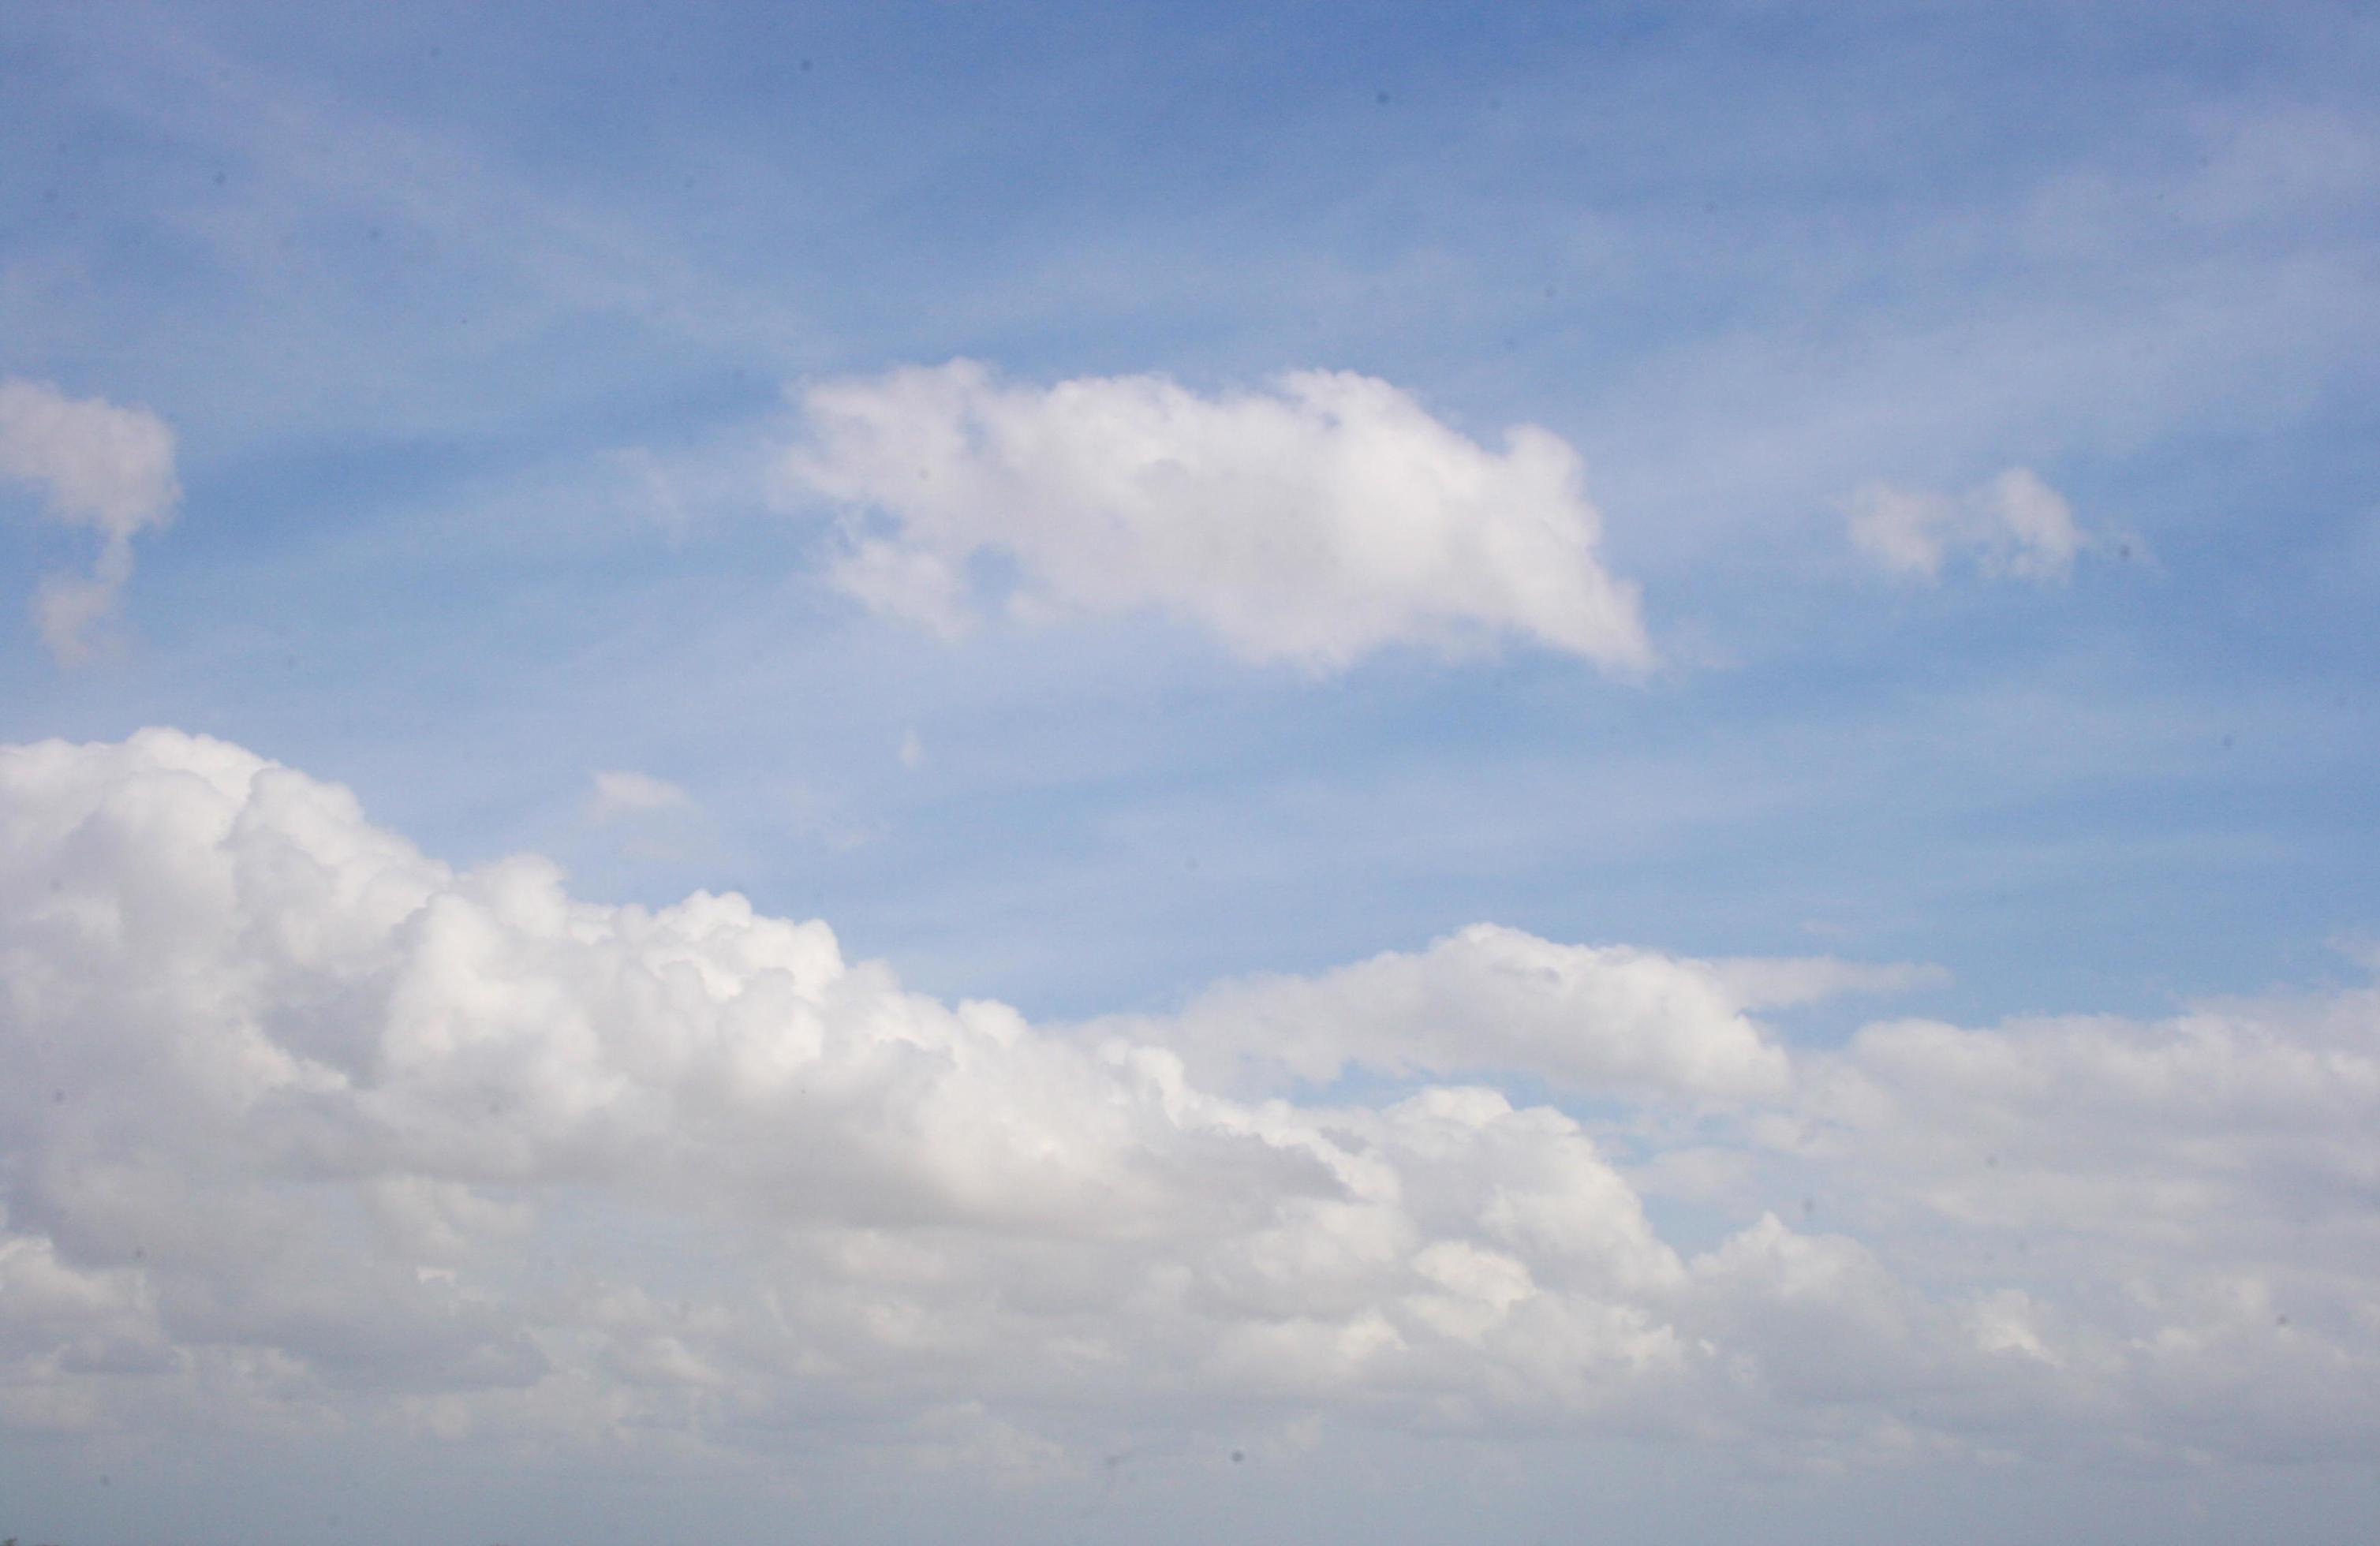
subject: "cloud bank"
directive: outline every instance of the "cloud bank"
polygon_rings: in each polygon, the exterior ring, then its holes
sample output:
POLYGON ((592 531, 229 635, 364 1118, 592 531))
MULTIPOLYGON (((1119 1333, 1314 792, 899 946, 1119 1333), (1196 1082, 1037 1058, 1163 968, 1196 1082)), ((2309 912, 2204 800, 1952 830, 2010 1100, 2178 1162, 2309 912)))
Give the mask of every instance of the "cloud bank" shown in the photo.
POLYGON ((91 528, 101 534, 103 548, 89 577, 50 576, 41 584, 33 611, 44 643, 57 659, 69 662, 84 658, 95 648, 91 634, 112 615, 133 567, 131 540, 140 530, 167 523, 181 494, 175 470, 175 438, 168 425, 144 408, 116 406, 99 398, 73 399, 48 383, 15 379, 0 380, 0 475, 39 489, 45 513, 64 525, 91 528))
POLYGON ((0 749, 0 1426, 25 1433, 344 1430, 529 1449, 769 1455, 789 1442, 886 1445, 922 1465, 1078 1472, 1117 1431, 1326 1423, 1418 1433, 1594 1431, 1853 1459, 1909 1450, 2321 1460, 2380 1443, 2380 996, 2369 988, 2203 1007, 2167 1023, 2060 1018, 1978 1030, 1909 1019, 1873 1025, 1834 1050, 1793 1050, 1750 1013, 1761 1004, 1907 984, 1911 972, 1829 962, 1702 962, 1481 928, 1322 975, 1224 984, 1174 1016, 1047 1028, 991 1001, 938 1002, 843 954, 832 931, 707 894, 656 911, 579 901, 538 859, 455 871, 366 820, 348 793, 220 742, 156 730, 122 743, 0 749), (1369 1092, 1293 1102, 1247 1085, 1251 1059, 1318 1080, 1354 1069, 1369 1092), (1727 1221, 1691 1242, 1665 1235, 1647 1199, 1727 1221), (1529 1081, 1574 1093, 1574 1111, 1514 1100, 1529 1081))
POLYGON ((982 365, 963 361, 817 384, 799 396, 808 438, 783 464, 792 491, 854 513, 832 573, 836 585, 868 606, 953 634, 967 628, 1001 584, 1010 613, 1031 619, 1153 611, 1204 626, 1240 658, 1332 671, 1391 645, 1452 651, 1517 638, 1630 673, 1652 663, 1634 586, 1608 574, 1596 554, 1601 518, 1585 495, 1577 453, 1542 428, 1517 426, 1493 452, 1451 429, 1390 383, 1348 372, 1286 372, 1263 391, 1203 395, 1160 376, 1083 378, 1044 388, 1003 382, 982 365))

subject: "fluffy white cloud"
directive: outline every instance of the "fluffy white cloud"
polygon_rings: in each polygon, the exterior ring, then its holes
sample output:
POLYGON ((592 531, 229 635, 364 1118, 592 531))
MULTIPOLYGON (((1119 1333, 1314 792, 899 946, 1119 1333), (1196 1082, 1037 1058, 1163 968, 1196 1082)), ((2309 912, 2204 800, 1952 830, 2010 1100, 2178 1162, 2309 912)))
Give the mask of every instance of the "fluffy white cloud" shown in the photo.
POLYGON ((175 440, 170 427, 147 409, 119 406, 96 398, 71 399, 48 383, 15 379, 0 381, 0 476, 30 484, 40 491, 44 510, 60 523, 94 529, 103 543, 90 577, 53 576, 43 581, 35 599, 35 616, 46 646, 62 660, 78 660, 91 651, 91 633, 111 614, 132 568, 131 539, 140 530, 168 522, 180 494, 175 469, 175 440))
POLYGON ((1852 542, 1875 562, 1895 574, 1929 581, 1937 580, 1948 558, 1955 553, 1970 557, 1985 574, 2061 585, 2070 578, 2075 560, 2093 541, 2075 523, 2069 501, 2028 469, 2012 468, 1961 497, 1885 484, 1871 485, 1853 498, 1846 511, 1852 542))
MULTIPOLYGON (((152 731, 120 746, 38 745, 0 755, 0 956, 6 972, 7 1225, 18 1257, 81 1274, 92 1315, 71 1331, 109 1358, 158 1349, 151 1381, 193 1392, 228 1348, 244 1349, 249 1402, 323 1401, 395 1413, 416 1393, 446 1429, 580 1421, 590 1386, 629 1416, 698 1399, 724 1430, 760 1423, 816 1385, 897 1403, 910 1390, 1028 1395, 1064 1383, 1328 1398, 1413 1379, 1416 1359, 1460 1386, 1473 1345, 1504 1319, 1500 1300, 1475 1310, 1441 1243, 1509 1255, 1608 1337, 1580 1340, 1573 1359, 1633 1368, 1661 1332, 1632 1298, 1675 1278, 1676 1261, 1574 1122, 1480 1091, 1431 1093, 1382 1111, 1310 1112, 1224 1100, 1195 1087, 1163 1049, 1046 1035, 999 1004, 942 1005, 904 991, 882 967, 845 962, 825 926, 758 918, 739 898, 699 897, 656 913, 577 903, 532 860, 457 875, 364 822, 346 794, 217 743, 152 731), (671 1236, 671 1264, 616 1254, 626 1215, 671 1236), (557 1250, 571 1258, 567 1282, 525 1283, 526 1265, 557 1250), (700 1305, 683 1319, 662 1276, 700 1305), (128 1310, 99 1289, 133 1283, 128 1310)), ((6 1376, 19 1409, 63 1410, 61 1390, 90 1391, 53 1358, 62 1331, 17 1326, 29 1352, 6 1376)), ((152 1389, 91 1420, 175 1407, 152 1389)))
POLYGON ((366 821, 346 793, 218 742, 152 731, 121 744, 0 749, 0 1419, 53 1431, 293 1424, 560 1448, 666 1444, 726 1454, 848 1439, 1019 1481, 1082 1467, 1090 1432, 1305 1418, 1424 1431, 1594 1426, 1849 1455, 1907 1445, 2321 1456, 2380 1440, 2380 1233, 2371 1222, 2380 1070, 2374 994, 2207 1007, 2168 1025, 2061 1020, 1983 1031, 1900 1021, 1796 1057, 1748 1015, 1756 1005, 1910 980, 1830 962, 1696 962, 1481 929, 1315 978, 1227 984, 1172 1018, 1045 1030, 995 1002, 939 1003, 844 955, 826 925, 758 916, 741 898, 700 895, 658 912, 576 901, 538 860, 455 872, 366 821), (1224 1091, 1205 1071, 1263 1062, 1318 1078, 1353 1067, 1422 1083, 1324 1105, 1224 1091), (1618 1117, 1583 1117, 1437 1077, 1475 1069, 1557 1081, 1618 1117), (1730 1224, 1688 1252, 1663 1238, 1638 1195, 1693 1188, 1730 1224))
POLYGON ((1786 1057, 1744 1012, 1758 996, 1751 977, 1785 975, 1791 963, 1758 963, 1740 981, 1725 966, 1632 948, 1558 945, 1510 928, 1480 924, 1415 953, 1390 953, 1313 978, 1269 977, 1219 984, 1202 994, 1170 1021, 1121 1021, 1137 1034, 1177 1047, 1194 1069, 1219 1081, 1252 1077, 1261 1083, 1287 1078, 1325 1084, 1354 1066, 1399 1077, 1526 1073, 1573 1091, 1652 1093, 1693 1101, 1732 1102, 1784 1095, 1791 1082, 1786 1057))
POLYGON ((1834 1165, 1889 1169, 1901 1200, 1969 1228, 2028 1230, 2103 1254, 2117 1249, 2159 1251, 2184 1235, 2200 1250, 2226 1243, 2249 1255, 2279 1253, 2341 1265, 2380 1258, 2380 1221, 2369 1205, 2380 1193, 2380 1154, 2362 1132, 2380 1113, 2380 994, 2367 988, 2317 996, 2210 1003, 2162 1023, 2089 1016, 2030 1020, 1983 1032, 1924 1021, 1888 1021, 1864 1028, 1839 1057, 1810 1062, 1804 1113, 1813 1127, 1794 1147, 1812 1145, 1834 1165))
POLYGON ((2119 1449, 2145 1435, 2263 1458, 2338 1459, 2366 1452, 2380 1426, 2380 993, 2366 987, 2315 996, 2210 1003, 2162 1022, 2085 1016, 2027 1020, 1984 1031, 1913 1020, 1868 1026, 1838 1054, 1806 1059, 1798 1107, 1755 1125, 1773 1161, 1894 1249, 1912 1276, 1996 1278, 2002 1286, 1968 1307, 1979 1335, 2059 1380, 2057 1410, 2123 1410, 2131 1427, 2096 1439, 2119 1449))
POLYGON ((1074 379, 1047 388, 1002 382, 981 365, 964 361, 812 386, 800 396, 810 440, 785 462, 793 488, 856 511, 834 572, 839 586, 868 605, 953 634, 968 626, 986 586, 986 562, 1009 575, 1008 610, 1026 617, 1155 610, 1204 625, 1241 657, 1332 670, 1391 644, 1452 650, 1514 636, 1630 672, 1652 662, 1633 586, 1609 575, 1597 558, 1600 516, 1584 494, 1577 453, 1542 428, 1515 427, 1494 452, 1450 429, 1390 383, 1349 372, 1287 372, 1264 391, 1203 395, 1158 376, 1074 379))

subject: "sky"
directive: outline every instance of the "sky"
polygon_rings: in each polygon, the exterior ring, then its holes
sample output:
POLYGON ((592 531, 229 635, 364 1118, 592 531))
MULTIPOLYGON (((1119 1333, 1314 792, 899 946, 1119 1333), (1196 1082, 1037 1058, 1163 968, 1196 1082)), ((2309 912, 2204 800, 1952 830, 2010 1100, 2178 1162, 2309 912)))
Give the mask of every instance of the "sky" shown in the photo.
POLYGON ((68 1546, 160 1541, 1857 1540, 2366 1540, 2380 1495, 2380 14, 2367 5, 1044 6, 23 4, 0 9, 0 1535, 68 1546))

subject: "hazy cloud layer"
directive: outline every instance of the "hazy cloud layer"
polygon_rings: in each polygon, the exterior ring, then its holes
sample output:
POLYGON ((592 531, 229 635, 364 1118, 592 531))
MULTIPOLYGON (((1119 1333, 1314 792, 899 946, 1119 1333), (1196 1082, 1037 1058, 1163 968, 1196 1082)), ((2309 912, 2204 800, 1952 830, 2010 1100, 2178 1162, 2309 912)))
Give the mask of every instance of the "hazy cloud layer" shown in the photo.
POLYGON ((478 1443, 764 1452, 786 1441, 891 1443, 921 1463, 1045 1475, 1083 1467, 1085 1427, 1308 1419, 1427 1431, 1590 1427, 1853 1457, 1907 1449, 2317 1458, 2380 1442, 2380 1002, 2370 989, 2202 1008, 2168 1024, 2060 1019, 1986 1029, 1887 1021, 1832 1051, 1794 1053, 1747 1012, 1756 1003, 1908 982, 1836 962, 1699 962, 1483 928, 1318 977, 1227 984, 1172 1019, 1045 1030, 996 1002, 940 1003, 843 954, 826 925, 760 917, 740 898, 700 895, 657 912, 578 902, 532 858, 457 873, 366 821, 348 794, 222 743, 152 731, 124 743, 0 751, 0 1425, 84 1431, 333 1422, 478 1443), (1315 1078, 1351 1069, 1423 1082, 1316 1105, 1224 1091, 1203 1071, 1258 1057, 1315 1078), (1427 1082, 1451 1069, 1545 1078, 1620 1116, 1589 1121, 1476 1084, 1427 1082), (1665 1239, 1640 1198, 1688 1199, 1733 1221, 1698 1249, 1665 1239))
POLYGON ((1600 516, 1585 496, 1579 457, 1560 437, 1530 425, 1509 429, 1500 452, 1475 444, 1390 383, 1351 372, 1290 371, 1261 391, 1200 394, 1160 376, 1083 378, 1044 387, 1002 382, 984 366, 965 360, 811 386, 799 398, 809 438, 784 464, 794 490, 856 512, 834 570, 837 585, 869 606, 953 634, 968 627, 987 596, 986 566, 1013 569, 1003 602, 1022 618, 1154 610, 1207 627, 1238 656, 1330 671, 1389 645, 1459 650, 1513 637, 1585 658, 1613 670, 1640 670, 1653 659, 1633 586, 1608 574, 1597 557, 1600 516))
POLYGON ((103 544, 90 576, 51 575, 42 581, 34 601, 35 617, 46 646, 60 660, 79 660, 93 649, 92 632, 111 615, 132 568, 131 540, 140 530, 168 522, 181 493, 175 472, 175 437, 165 422, 143 408, 119 406, 97 398, 73 399, 44 381, 0 380, 0 476, 36 489, 44 513, 59 523, 98 531, 103 544))

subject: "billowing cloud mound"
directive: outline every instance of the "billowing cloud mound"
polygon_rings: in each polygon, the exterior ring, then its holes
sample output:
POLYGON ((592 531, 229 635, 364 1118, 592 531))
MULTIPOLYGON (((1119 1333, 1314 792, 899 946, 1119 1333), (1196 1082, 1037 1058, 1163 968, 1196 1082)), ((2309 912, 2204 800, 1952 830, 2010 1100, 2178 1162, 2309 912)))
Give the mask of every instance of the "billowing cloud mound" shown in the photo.
POLYGON ((841 954, 832 932, 706 894, 656 912, 576 901, 537 860, 457 873, 365 821, 349 794, 221 743, 153 731, 119 744, 0 750, 0 1427, 89 1431, 304 1423, 539 1446, 638 1445, 730 1454, 847 1440, 1024 1472, 1081 1464, 1087 1431, 1321 1421, 1424 1431, 1591 1426, 1854 1453, 1933 1445, 2313 1456, 2380 1438, 2380 1237, 2372 1220, 2380 1055, 2374 994, 2209 1008, 2169 1025, 2063 1020, 1982 1032, 1912 1021, 1874 1026, 1835 1052, 1791 1056, 1748 1009, 1905 978, 1828 962, 1691 962, 1482 929, 1316 978, 1226 985, 1173 1018, 1044 1030, 993 1002, 938 1003, 841 954), (1323 1106, 1222 1092, 1199 1070, 1269 1057, 1314 1078, 1354 1067, 1406 1082, 1323 1106), (1621 1115, 1594 1123, 1481 1086, 1426 1082, 1450 1069, 1547 1079, 1621 1115), (1666 1241, 1639 1198, 1650 1191, 1732 1219, 1696 1250, 1666 1241))
POLYGON ((34 605, 43 641, 59 659, 77 660, 91 651, 90 631, 108 616, 132 570, 131 538, 143 528, 166 523, 180 495, 175 471, 175 441, 171 429, 148 410, 117 406, 100 399, 72 399, 47 383, 11 379, 0 382, 0 475, 39 489, 46 513, 60 522, 98 530, 103 549, 90 578, 54 576, 43 582, 34 605))
POLYGON ((1596 556, 1600 517, 1584 495, 1577 454, 1550 432, 1524 425, 1490 452, 1443 425, 1395 386, 1351 372, 1292 371, 1264 392, 1200 395, 1160 376, 1087 378, 1046 388, 1003 383, 979 364, 960 362, 814 386, 800 398, 811 440, 785 464, 796 489, 863 512, 834 572, 841 586, 868 604, 950 633, 965 628, 979 603, 979 560, 1013 566, 1012 610, 1028 616, 1159 611, 1208 627, 1239 656, 1333 670, 1387 645, 1458 648, 1513 636, 1630 671, 1652 660, 1633 586, 1608 574, 1596 556))
POLYGON ((1846 511, 1852 544, 1874 562, 1894 575, 1930 582, 1938 579, 1948 558, 1955 554, 1969 558, 1986 574, 2058 585, 2069 581, 2076 558, 2091 545, 2091 537, 2077 525, 2067 500, 2028 469, 2012 468, 1961 497, 1879 483, 1861 490, 1846 511))

